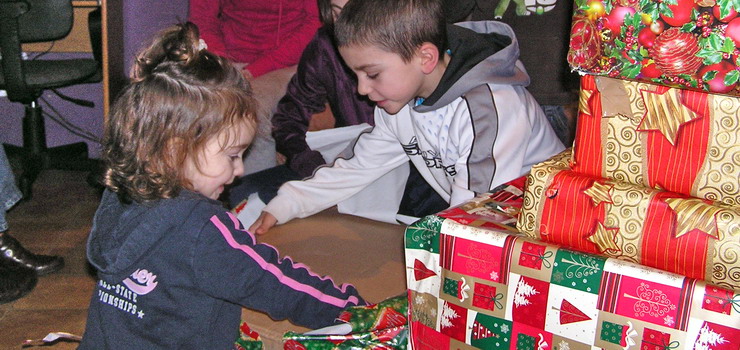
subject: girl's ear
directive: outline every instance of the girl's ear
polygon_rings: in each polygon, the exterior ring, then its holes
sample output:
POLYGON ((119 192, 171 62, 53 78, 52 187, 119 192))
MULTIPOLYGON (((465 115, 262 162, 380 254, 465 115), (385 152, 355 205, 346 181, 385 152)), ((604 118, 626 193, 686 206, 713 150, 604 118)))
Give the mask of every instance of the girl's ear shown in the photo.
POLYGON ((429 42, 425 42, 418 48, 419 57, 421 62, 422 72, 425 74, 429 74, 434 71, 439 61, 439 54, 437 46, 429 42))

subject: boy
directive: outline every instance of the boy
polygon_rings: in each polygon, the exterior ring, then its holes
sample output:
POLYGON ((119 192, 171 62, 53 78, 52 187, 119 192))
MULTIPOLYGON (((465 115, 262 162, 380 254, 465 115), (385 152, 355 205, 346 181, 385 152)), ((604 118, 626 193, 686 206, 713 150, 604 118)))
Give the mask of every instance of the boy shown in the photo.
MULTIPOLYGON (((536 101, 525 89, 530 80, 518 58, 518 44, 511 28, 500 22, 472 22, 446 27, 440 0, 366 0, 350 2, 343 10, 335 29, 340 54, 358 78, 358 92, 376 102, 375 127, 357 140, 352 158, 337 160, 332 167, 319 168, 310 179, 285 183, 249 230, 261 235, 277 223, 283 223, 295 217, 305 217, 332 206, 350 197, 380 177, 410 160, 430 185, 452 206, 458 205, 505 182, 526 174, 532 165, 548 158, 564 149, 536 101)), ((389 208, 399 203, 389 203, 389 208)))

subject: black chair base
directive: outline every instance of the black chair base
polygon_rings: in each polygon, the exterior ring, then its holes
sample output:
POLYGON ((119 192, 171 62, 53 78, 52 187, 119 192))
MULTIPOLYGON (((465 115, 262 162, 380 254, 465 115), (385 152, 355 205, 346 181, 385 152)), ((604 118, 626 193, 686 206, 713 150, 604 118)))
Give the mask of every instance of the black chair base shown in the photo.
POLYGON ((88 158, 88 151, 87 144, 81 142, 72 144, 43 149, 41 152, 35 153, 23 147, 5 144, 4 146, 9 158, 15 158, 19 160, 21 167, 21 172, 18 178, 19 189, 21 190, 24 200, 30 200, 32 197, 32 188, 33 184, 43 170, 52 169, 83 171, 92 172, 88 179, 90 186, 94 185, 89 179, 94 178, 93 174, 100 171, 102 167, 100 160, 92 159, 88 158))

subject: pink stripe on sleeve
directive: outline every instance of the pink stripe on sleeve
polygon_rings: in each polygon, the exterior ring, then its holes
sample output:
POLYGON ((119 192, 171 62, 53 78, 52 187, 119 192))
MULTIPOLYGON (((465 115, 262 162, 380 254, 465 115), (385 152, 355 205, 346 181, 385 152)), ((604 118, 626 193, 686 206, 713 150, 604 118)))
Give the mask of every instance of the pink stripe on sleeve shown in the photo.
MULTIPOLYGON (((283 273, 278 266, 267 261, 249 245, 241 244, 234 239, 232 232, 215 214, 211 219, 211 221, 221 233, 226 241, 232 248, 243 251, 247 255, 264 270, 272 274, 277 278, 279 282, 297 291, 303 292, 321 301, 339 307, 345 307, 350 304, 354 305, 358 304, 359 300, 356 296, 351 296, 346 300, 325 294, 314 287, 297 281, 283 273)), ((330 280, 336 289, 346 292, 348 285, 344 284, 340 287, 330 278, 323 278, 309 270, 304 264, 295 264, 288 258, 284 258, 289 261, 294 268, 304 268, 309 274, 322 280, 330 280)), ((234 223, 235 229, 239 229, 239 220, 230 213, 228 213, 234 223)), ((275 248, 266 244, 262 244, 268 247, 278 252, 275 248)), ((247 232, 253 240, 254 242, 254 236, 247 232)))

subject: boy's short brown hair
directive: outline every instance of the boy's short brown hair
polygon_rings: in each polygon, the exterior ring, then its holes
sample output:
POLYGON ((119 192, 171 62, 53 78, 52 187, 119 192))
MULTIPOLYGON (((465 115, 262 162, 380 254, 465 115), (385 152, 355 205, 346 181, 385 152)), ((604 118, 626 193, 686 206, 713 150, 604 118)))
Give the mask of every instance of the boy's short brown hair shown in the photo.
POLYGON ((410 61, 418 48, 425 42, 429 42, 437 46, 440 57, 446 49, 446 24, 441 0, 362 0, 360 1, 350 1, 344 8, 335 25, 335 31, 338 47, 357 45, 371 45, 376 46, 386 51, 398 54, 406 62, 410 61))
POLYGON ((225 59, 207 51, 199 39, 197 27, 190 22, 163 30, 152 43, 138 55, 131 74, 131 82, 122 92, 112 107, 104 135, 102 156, 107 168, 104 183, 125 202, 135 201, 139 202, 176 196, 183 187, 189 188, 190 184, 182 173, 186 159, 203 151, 206 143, 213 137, 242 123, 246 123, 255 130, 255 103, 252 98, 249 84, 238 69, 225 59))

